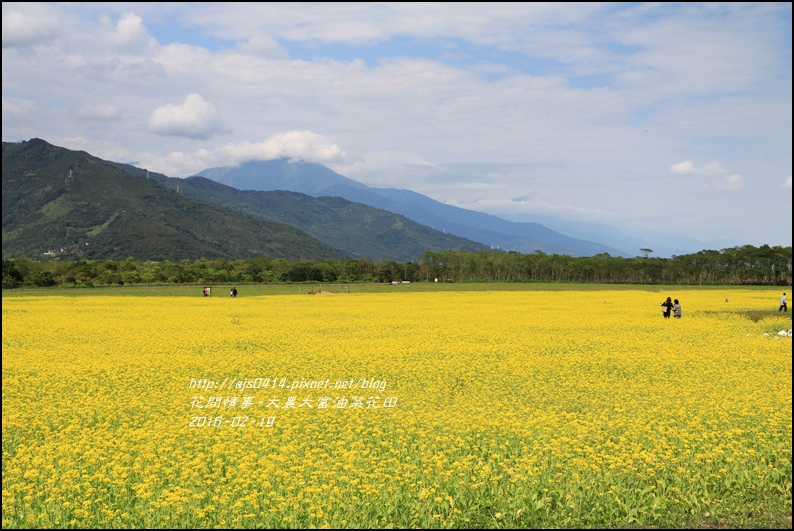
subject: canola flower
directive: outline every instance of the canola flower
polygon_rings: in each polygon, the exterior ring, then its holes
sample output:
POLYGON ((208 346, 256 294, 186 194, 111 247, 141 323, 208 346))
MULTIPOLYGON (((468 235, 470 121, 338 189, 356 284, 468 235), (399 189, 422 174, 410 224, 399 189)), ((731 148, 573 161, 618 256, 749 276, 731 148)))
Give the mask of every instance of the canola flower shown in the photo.
POLYGON ((722 310, 768 305, 768 292, 733 289, 730 305, 714 290, 689 290, 683 319, 661 319, 659 295, 643 291, 398 293, 229 298, 24 296, 3 299, 3 527, 279 527, 558 527, 681 526, 719 522, 761 510, 783 515, 791 512, 791 339, 776 335, 786 317, 757 322, 722 310))

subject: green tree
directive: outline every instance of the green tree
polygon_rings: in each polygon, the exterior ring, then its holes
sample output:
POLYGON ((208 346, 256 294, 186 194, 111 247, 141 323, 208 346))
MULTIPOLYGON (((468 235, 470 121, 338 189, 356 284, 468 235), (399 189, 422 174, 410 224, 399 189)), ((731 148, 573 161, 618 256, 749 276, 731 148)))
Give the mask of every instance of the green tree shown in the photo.
POLYGON ((38 270, 29 275, 29 282, 33 285, 39 287, 48 287, 55 286, 57 282, 54 276, 51 272, 43 270, 38 270))
POLYGON ((16 288, 22 285, 24 280, 22 273, 18 270, 16 266, 12 261, 3 259, 2 262, 2 289, 11 289, 16 288))

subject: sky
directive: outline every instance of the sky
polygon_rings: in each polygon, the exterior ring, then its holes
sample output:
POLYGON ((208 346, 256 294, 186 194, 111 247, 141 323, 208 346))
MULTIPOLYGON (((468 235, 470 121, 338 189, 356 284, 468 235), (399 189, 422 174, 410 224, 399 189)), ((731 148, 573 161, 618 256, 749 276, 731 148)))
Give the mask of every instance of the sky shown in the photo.
POLYGON ((702 249, 720 249, 737 245, 792 245, 792 3, 365 3, 124 3, 2 3, 2 139, 13 142, 37 138, 108 160, 125 162, 173 177, 187 177, 208 168, 286 157, 324 164, 340 174, 373 187, 409 189, 451 205, 521 221, 547 216, 562 220, 603 224, 631 235, 661 234, 702 244, 702 249))

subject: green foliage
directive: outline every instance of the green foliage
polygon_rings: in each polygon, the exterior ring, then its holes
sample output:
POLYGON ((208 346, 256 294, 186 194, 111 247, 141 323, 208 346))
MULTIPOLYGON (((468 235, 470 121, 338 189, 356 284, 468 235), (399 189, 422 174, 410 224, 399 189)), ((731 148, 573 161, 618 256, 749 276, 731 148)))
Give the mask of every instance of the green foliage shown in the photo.
POLYGON ((234 284, 298 282, 332 283, 337 282, 388 283, 395 282, 494 282, 549 282, 617 284, 710 285, 785 285, 791 283, 791 247, 781 248, 764 246, 757 248, 746 247, 707 251, 709 262, 704 262, 702 253, 665 259, 640 257, 629 259, 599 255, 592 257, 571 257, 538 252, 527 255, 513 252, 500 254, 487 252, 469 253, 461 251, 425 252, 421 261, 400 263, 390 260, 373 261, 366 257, 345 260, 293 261, 262 256, 237 260, 221 258, 158 262, 137 260, 131 257, 121 260, 91 260, 38 262, 24 258, 3 260, 3 289, 11 289, 24 286, 100 286, 178 284, 234 284), (744 258, 740 261, 734 259, 739 253, 744 258))
POLYGON ((31 285, 38 287, 48 287, 55 286, 57 282, 53 274, 48 271, 39 270, 36 271, 26 279, 31 285))
POLYGON ((12 289, 21 286, 24 280, 24 276, 12 261, 6 260, 2 260, 2 289, 12 289))
POLYGON ((530 281, 548 281, 649 284, 732 285, 790 285, 792 277, 792 248, 766 245, 759 248, 747 245, 718 251, 706 250, 691 255, 675 256, 669 259, 640 257, 634 258, 612 257, 606 253, 590 257, 573 257, 562 255, 550 255, 540 252, 525 254, 510 252, 505 254, 483 253, 469 253, 457 251, 425 252, 420 261, 421 280, 494 281, 523 282, 530 281))

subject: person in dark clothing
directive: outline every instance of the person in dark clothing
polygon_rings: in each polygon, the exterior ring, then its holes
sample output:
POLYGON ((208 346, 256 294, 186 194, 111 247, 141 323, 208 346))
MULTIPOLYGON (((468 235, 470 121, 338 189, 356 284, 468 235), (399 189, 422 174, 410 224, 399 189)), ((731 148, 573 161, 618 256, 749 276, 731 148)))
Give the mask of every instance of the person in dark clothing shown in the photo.
POLYGON ((673 308, 674 304, 672 301, 671 297, 667 297, 666 301, 665 301, 661 304, 664 318, 670 318, 672 308, 673 308))

